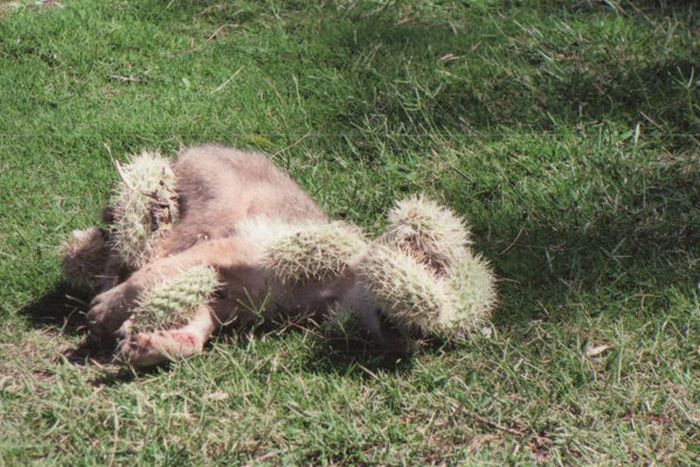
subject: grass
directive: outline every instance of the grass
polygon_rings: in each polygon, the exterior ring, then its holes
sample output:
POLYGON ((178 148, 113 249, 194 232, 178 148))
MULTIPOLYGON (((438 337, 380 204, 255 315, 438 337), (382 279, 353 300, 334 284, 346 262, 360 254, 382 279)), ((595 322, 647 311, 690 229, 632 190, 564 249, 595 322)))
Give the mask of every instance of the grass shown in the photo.
POLYGON ((416 1, 116 1, 68 0, 60 3, 0 2, 0 424, 0 464, 227 463, 425 463, 692 464, 700 460, 700 311, 697 288, 700 241, 700 10, 690 2, 668 0, 416 1), (61 283, 56 248, 72 229, 93 225, 116 177, 110 159, 151 148, 173 153, 181 146, 210 141, 264 150, 291 173, 334 217, 348 219, 376 233, 383 229, 385 213, 394 200, 421 190, 451 206, 472 223, 476 245, 499 274, 499 301, 490 336, 424 350, 395 363, 367 347, 346 352, 315 336, 313 329, 222 337, 201 357, 138 376, 81 354, 81 317, 87 298, 61 283))

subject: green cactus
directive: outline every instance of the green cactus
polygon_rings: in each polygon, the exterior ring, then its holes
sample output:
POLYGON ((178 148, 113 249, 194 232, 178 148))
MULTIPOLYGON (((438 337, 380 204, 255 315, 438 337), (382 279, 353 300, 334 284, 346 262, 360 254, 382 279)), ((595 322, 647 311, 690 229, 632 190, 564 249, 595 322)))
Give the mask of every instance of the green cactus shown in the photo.
POLYGON ((96 227, 83 230, 76 230, 72 232, 70 239, 61 246, 60 253, 64 277, 71 283, 78 286, 86 286, 90 288, 95 288, 99 281, 99 275, 102 274, 109 254, 109 247, 106 242, 103 231, 96 227))
POLYGON ((472 333, 486 322, 496 301, 495 284, 494 278, 485 261, 469 253, 465 256, 460 264, 454 266, 450 276, 439 276, 411 257, 403 254, 393 248, 379 245, 376 249, 366 255, 359 264, 359 274, 366 286, 389 320, 405 333, 412 334, 418 333, 448 337, 472 333))
POLYGON ((448 321, 455 315, 458 304, 458 297, 448 284, 412 257, 404 254, 396 248, 378 244, 358 263, 358 272, 367 289, 378 303, 389 320, 400 329, 408 333, 421 332, 433 333, 437 331, 443 323, 448 321))
POLYGON ((397 203, 389 214, 390 224, 386 234, 379 238, 374 248, 358 262, 359 274, 367 288, 381 306, 388 319, 396 326, 408 334, 419 333, 449 337, 471 333, 487 320, 496 299, 494 278, 486 262, 470 252, 469 229, 452 211, 420 195, 397 203))
POLYGON ((177 220, 179 214, 176 194, 174 190, 175 176, 168 159, 158 153, 144 152, 131 158, 128 164, 123 166, 117 165, 121 180, 117 186, 111 202, 114 214, 114 220, 110 227, 110 239, 113 249, 119 253, 126 265, 133 269, 138 269, 148 262, 153 254, 158 240, 169 231, 177 220))
POLYGON ((439 274, 448 274, 450 269, 461 262, 467 254, 470 241, 469 231, 462 221, 450 210, 431 200, 427 199, 421 194, 396 203, 389 213, 389 225, 387 231, 379 240, 383 243, 397 246, 406 254, 410 255, 429 268, 439 274))
POLYGON ((342 222, 331 222, 333 223, 305 226, 293 233, 284 235, 276 240, 268 247, 263 260, 264 265, 274 277, 283 283, 292 285, 314 281, 322 282, 338 277, 346 272, 352 259, 365 250, 366 246, 366 241, 360 229, 342 222))
POLYGON ((216 272, 210 266, 195 266, 167 279, 145 291, 139 298, 133 312, 131 332, 151 332, 159 329, 179 327, 187 323, 192 317, 198 307, 210 301, 220 286, 219 280, 216 272))
POLYGON ((482 258, 469 253, 460 264, 455 267, 449 279, 449 286, 456 291, 459 300, 455 315, 445 324, 450 333, 463 333, 470 334, 479 329, 488 321, 497 299, 495 282, 495 278, 486 261, 482 258))

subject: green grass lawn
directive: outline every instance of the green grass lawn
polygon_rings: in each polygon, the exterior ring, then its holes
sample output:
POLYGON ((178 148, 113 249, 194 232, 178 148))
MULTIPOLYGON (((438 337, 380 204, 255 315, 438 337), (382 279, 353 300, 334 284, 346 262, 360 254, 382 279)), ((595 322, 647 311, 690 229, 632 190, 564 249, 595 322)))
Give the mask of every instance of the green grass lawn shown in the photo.
POLYGON ((564 0, 266 1, 67 0, 60 2, 0 2, 0 464, 224 463, 433 463, 690 464, 700 459, 700 169, 700 9, 691 1, 564 0), (347 351, 319 338, 311 328, 216 339, 204 356, 139 375, 75 351, 86 337, 80 328, 88 297, 62 284, 56 248, 72 229, 93 225, 117 177, 111 161, 148 148, 173 153, 180 147, 206 141, 265 150, 332 214, 380 233, 393 200, 421 191, 449 205, 472 224, 476 249, 489 259, 499 277, 499 301, 490 336, 426 349, 395 362, 367 346, 347 351))

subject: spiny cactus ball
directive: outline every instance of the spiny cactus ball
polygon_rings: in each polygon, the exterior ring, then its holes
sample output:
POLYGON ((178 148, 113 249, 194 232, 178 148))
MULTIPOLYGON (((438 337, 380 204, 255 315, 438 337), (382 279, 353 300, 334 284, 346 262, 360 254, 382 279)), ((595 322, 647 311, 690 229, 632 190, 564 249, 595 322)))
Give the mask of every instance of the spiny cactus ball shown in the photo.
POLYGON ((142 267, 152 256, 158 239, 171 229, 179 214, 176 195, 174 190, 175 176, 168 159, 158 153, 144 152, 131 158, 128 164, 123 166, 117 165, 121 180, 118 184, 111 201, 114 219, 110 227, 110 237, 113 248, 121 255, 125 264, 134 270, 142 267))
POLYGON ((461 263, 454 268, 449 280, 450 287, 457 292, 458 300, 458 305, 454 316, 451 321, 444 323, 451 333, 462 333, 469 334, 480 329, 489 319, 496 302, 496 289, 494 276, 485 260, 470 253, 465 257, 461 263))
POLYGON ((358 272, 368 290, 378 302, 387 318, 400 329, 409 333, 417 331, 429 333, 437 332, 443 324, 452 321, 457 311, 458 298, 448 284, 410 256, 404 254, 395 248, 377 244, 359 263, 358 272))
POLYGON ((220 286, 219 280, 216 272, 208 266, 198 266, 183 271, 176 275, 164 280, 159 284, 145 291, 139 298, 132 317, 132 331, 136 333, 141 332, 151 332, 159 329, 179 327, 187 323, 192 317, 197 308, 210 300, 220 286))
POLYGON ((61 246, 60 255, 62 259, 62 268, 64 276, 72 283, 79 286, 87 286, 95 289, 99 280, 99 276, 103 271, 109 251, 103 232, 98 228, 94 227, 84 230, 77 230, 73 231, 69 240, 61 246))
POLYGON ((427 198, 422 195, 418 195, 399 202, 389 211, 389 225, 387 231, 382 238, 382 242, 397 245, 403 252, 412 256, 418 261, 437 273, 442 274, 448 273, 449 269, 460 262, 465 255, 470 241, 468 229, 458 217, 450 210, 427 198))
POLYGON ((283 283, 290 284, 329 280, 345 273, 353 257, 363 252, 366 247, 366 241, 360 229, 342 222, 305 226, 293 233, 284 235, 273 242, 268 246, 264 256, 264 265, 273 275, 283 283))

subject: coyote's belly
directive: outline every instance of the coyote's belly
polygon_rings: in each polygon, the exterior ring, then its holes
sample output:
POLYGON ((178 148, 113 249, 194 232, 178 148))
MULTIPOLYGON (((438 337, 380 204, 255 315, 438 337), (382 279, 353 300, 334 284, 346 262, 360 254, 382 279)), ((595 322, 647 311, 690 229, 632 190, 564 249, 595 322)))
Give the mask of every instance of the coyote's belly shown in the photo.
POLYGON ((180 252, 199 242, 235 236, 239 225, 251 219, 264 219, 276 225, 327 222, 327 217, 314 201, 285 173, 278 168, 264 155, 218 146, 208 145, 187 149, 179 155, 175 163, 176 186, 181 212, 180 221, 160 246, 160 257, 180 252))

